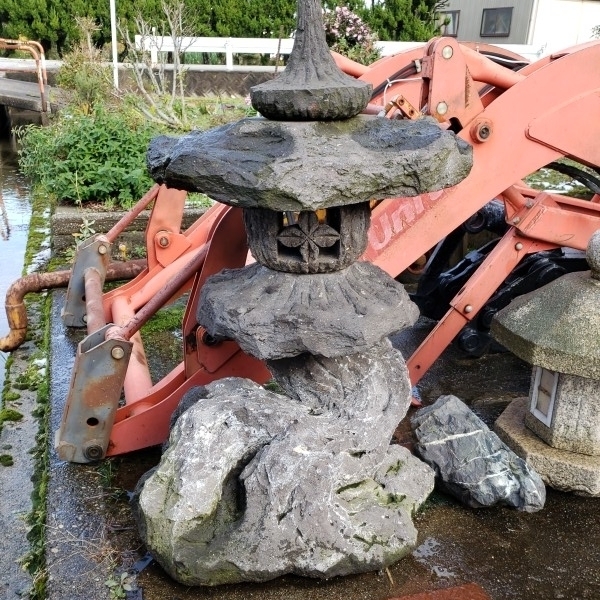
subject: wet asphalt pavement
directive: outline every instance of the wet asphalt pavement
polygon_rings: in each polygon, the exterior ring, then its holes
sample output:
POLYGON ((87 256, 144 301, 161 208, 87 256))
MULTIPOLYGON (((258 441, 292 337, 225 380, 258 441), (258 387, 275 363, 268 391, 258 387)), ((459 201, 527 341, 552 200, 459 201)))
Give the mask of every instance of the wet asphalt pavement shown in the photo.
MULTIPOLYGON (((285 600, 378 600, 474 582, 480 585, 493 600, 528 599, 600 599, 600 499, 584 498, 549 490, 545 509, 530 515, 506 508, 477 510, 465 508, 443 494, 435 492, 415 519, 420 538, 415 552, 386 571, 324 581, 286 577, 266 583, 204 588, 188 588, 177 585, 154 563, 135 573, 146 553, 137 536, 125 492, 133 489, 139 477, 159 460, 159 451, 153 449, 94 465, 75 465, 58 461, 53 452, 49 495, 47 555, 49 571, 48 598, 52 600, 109 599, 116 582, 134 588, 126 597, 149 600, 242 599, 285 600)), ((468 360, 451 347, 419 384, 424 402, 433 402, 440 394, 453 393, 465 400, 490 425, 510 400, 527 394, 531 369, 510 354, 495 354, 468 360)), ((51 391, 52 406, 52 431, 57 430, 68 388, 76 345, 84 333, 64 330, 59 315, 65 292, 55 292, 52 320, 51 391)), ((408 355, 432 325, 419 322, 418 326, 393 338, 395 345, 408 355)), ((170 368, 170 359, 161 362, 160 355, 169 351, 161 344, 147 350, 148 355, 158 361, 157 371, 170 368)), ((398 429, 397 440, 410 442, 409 427, 404 423, 398 429)))

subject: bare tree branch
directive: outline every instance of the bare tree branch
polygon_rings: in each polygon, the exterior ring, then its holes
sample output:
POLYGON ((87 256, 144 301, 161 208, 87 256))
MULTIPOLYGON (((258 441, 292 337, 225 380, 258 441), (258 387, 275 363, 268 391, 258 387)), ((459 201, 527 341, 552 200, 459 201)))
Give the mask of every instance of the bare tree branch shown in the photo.
POLYGON ((152 120, 158 120, 171 127, 184 127, 188 126, 185 98, 185 69, 181 57, 183 53, 194 41, 186 24, 186 10, 183 0, 162 0, 161 5, 165 20, 158 35, 156 29, 152 27, 139 15, 134 21, 141 42, 138 46, 125 29, 120 27, 121 33, 127 47, 129 63, 139 92, 139 101, 135 105, 148 119, 152 114, 152 120), (158 40, 172 39, 172 52, 165 52, 158 40), (171 80, 167 76, 167 58, 170 53, 173 58, 171 80), (155 50, 158 60, 156 64, 152 64, 151 50, 155 50))

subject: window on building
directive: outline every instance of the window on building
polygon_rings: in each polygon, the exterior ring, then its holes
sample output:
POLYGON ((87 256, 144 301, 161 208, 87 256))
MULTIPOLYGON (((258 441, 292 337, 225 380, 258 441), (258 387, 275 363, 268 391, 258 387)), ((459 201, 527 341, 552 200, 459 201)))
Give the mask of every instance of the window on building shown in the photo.
POLYGON ((510 31, 513 7, 507 7, 503 8, 484 9, 483 13, 480 33, 481 37, 509 37, 510 31))
POLYGON ((460 11, 439 11, 439 21, 440 35, 452 37, 456 37, 458 34, 459 20, 460 11))

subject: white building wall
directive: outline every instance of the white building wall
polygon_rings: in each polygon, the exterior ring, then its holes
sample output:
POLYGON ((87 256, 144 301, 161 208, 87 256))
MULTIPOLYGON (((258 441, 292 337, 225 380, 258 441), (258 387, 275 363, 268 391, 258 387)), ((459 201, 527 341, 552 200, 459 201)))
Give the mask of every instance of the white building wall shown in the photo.
POLYGON ((479 41, 494 44, 527 44, 538 48, 544 45, 552 51, 561 49, 591 40, 593 27, 600 24, 600 0, 448 0, 448 5, 441 10, 460 10, 458 41, 479 41), (480 37, 480 31, 483 8, 513 7, 513 14, 510 35, 506 37, 480 37))
POLYGON ((582 0, 538 0, 537 16, 534 9, 534 19, 530 29, 528 43, 536 47, 545 46, 546 53, 558 50, 594 39, 592 35, 592 28, 600 23, 600 1, 582 0))

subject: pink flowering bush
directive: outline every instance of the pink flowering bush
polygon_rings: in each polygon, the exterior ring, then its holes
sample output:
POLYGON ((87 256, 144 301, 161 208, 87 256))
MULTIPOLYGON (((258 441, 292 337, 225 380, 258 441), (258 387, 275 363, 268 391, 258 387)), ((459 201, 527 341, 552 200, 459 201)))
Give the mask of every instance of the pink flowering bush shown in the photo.
POLYGON ((380 53, 375 47, 376 36, 365 22, 355 13, 346 7, 337 7, 333 10, 325 9, 323 13, 324 26, 328 45, 333 50, 363 64, 369 64, 380 57, 380 53))

